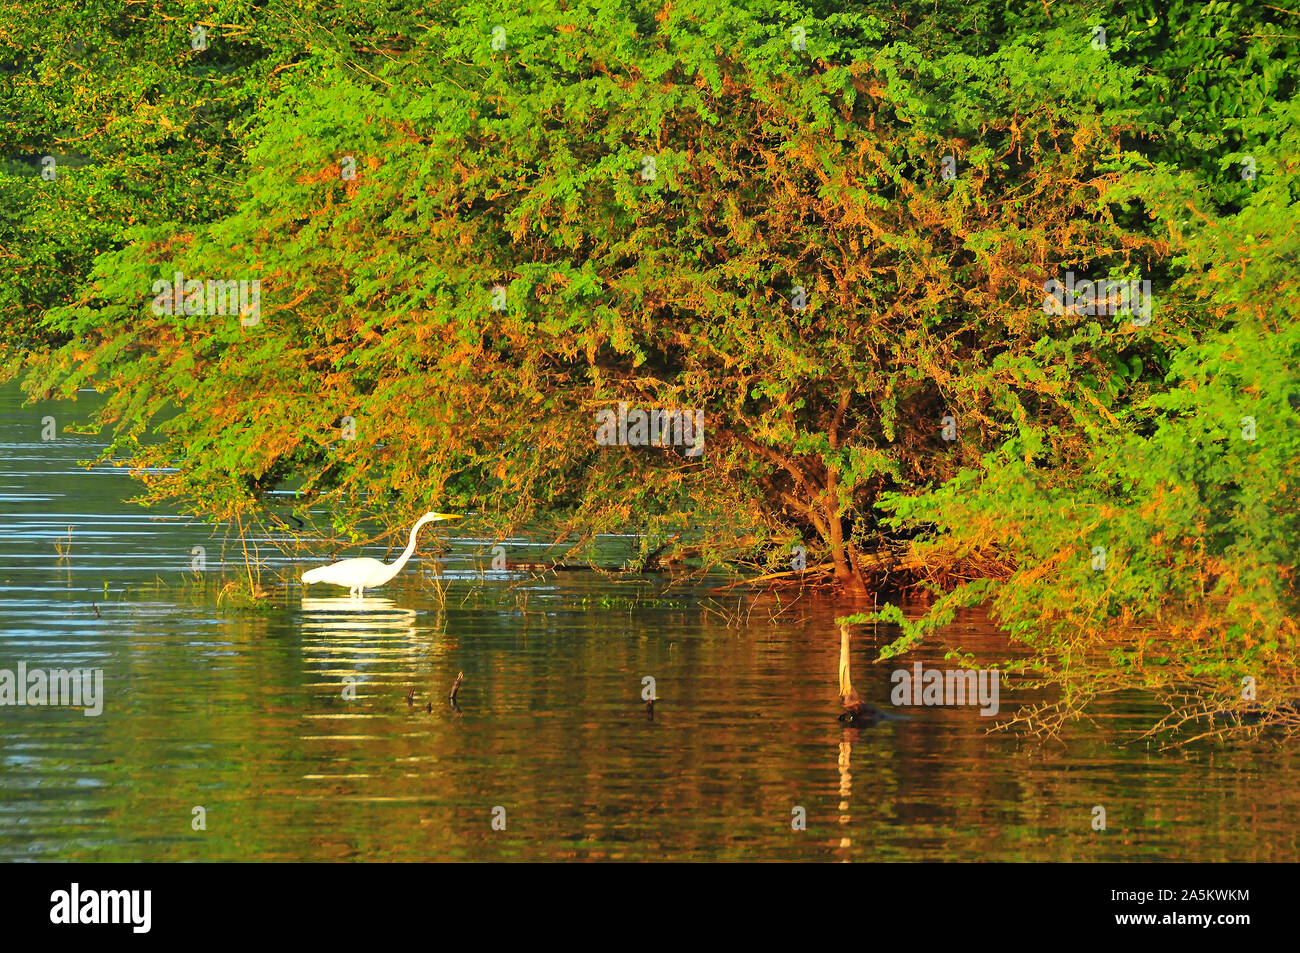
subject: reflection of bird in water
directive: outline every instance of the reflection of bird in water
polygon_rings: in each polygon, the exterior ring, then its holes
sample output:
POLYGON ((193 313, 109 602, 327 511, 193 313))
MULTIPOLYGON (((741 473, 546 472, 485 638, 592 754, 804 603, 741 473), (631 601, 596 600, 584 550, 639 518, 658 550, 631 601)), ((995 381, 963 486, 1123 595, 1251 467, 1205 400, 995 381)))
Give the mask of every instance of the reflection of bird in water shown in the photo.
MULTIPOLYGON (((376 687, 397 685, 405 687, 412 684, 432 645, 432 636, 419 625, 419 615, 415 610, 397 605, 392 600, 370 596, 359 599, 341 596, 330 598, 302 598, 299 622, 304 666, 317 686, 332 686, 341 678, 366 673, 366 679, 376 687)), ((404 693, 411 708, 416 704, 414 693, 404 693)))
POLYGON ((437 521, 461 518, 457 515, 429 512, 420 518, 411 530, 409 544, 399 558, 390 565, 369 557, 352 558, 310 570, 302 575, 303 584, 309 585, 320 582, 347 587, 351 597, 362 598, 365 589, 379 587, 390 581, 404 566, 414 553, 418 531, 427 523, 437 521))
POLYGON ((411 636, 415 635, 414 624, 418 616, 417 611, 397 605, 391 600, 380 597, 366 597, 359 599, 348 597, 315 598, 304 596, 301 602, 303 632, 318 631, 355 631, 359 633, 400 632, 411 636))
POLYGON ((861 699, 851 684, 850 671, 849 636, 847 626, 841 626, 841 646, 839 668, 839 690, 844 710, 837 719, 843 723, 854 726, 868 726, 884 720, 907 720, 906 716, 890 714, 861 699))

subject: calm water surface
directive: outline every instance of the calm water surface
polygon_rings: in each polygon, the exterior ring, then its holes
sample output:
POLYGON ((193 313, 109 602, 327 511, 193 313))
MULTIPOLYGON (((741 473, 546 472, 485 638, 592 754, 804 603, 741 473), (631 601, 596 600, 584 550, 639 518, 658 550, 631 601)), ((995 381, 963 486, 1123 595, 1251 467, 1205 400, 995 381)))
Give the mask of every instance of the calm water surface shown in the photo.
MULTIPOLYGON (((222 585, 244 566, 237 542, 181 515, 126 503, 139 489, 122 470, 79 467, 104 441, 62 432, 95 398, 23 407, 13 386, 0 390, 0 668, 102 668, 107 699, 99 718, 68 708, 0 707, 0 858, 7 860, 553 860, 557 859, 962 860, 1296 860, 1300 768, 1293 745, 1267 740, 1162 752, 1138 740, 1142 700, 1114 698, 1052 742, 997 732, 973 709, 912 709, 913 720, 857 731, 838 725, 836 606, 807 597, 785 610, 769 599, 741 603, 742 620, 726 618, 738 598, 660 577, 482 572, 492 541, 425 532, 419 560, 358 607, 329 589, 288 584, 304 568, 263 542, 258 548, 269 605, 242 611, 219 599, 222 585), (643 677, 653 676, 661 700, 651 721, 640 701, 643 677), (189 571, 195 546, 204 546, 209 568, 199 585, 189 571), (1107 809, 1107 831, 1090 829, 1095 804, 1107 809), (460 670, 459 714, 445 699, 460 670), (46 415, 60 428, 57 440, 40 439, 46 415), (206 831, 191 829, 196 805, 206 810, 206 831), (807 830, 791 830, 794 808, 806 811, 807 830), (505 830, 491 825, 497 808, 504 809, 505 830)), ((937 668, 951 646, 991 659, 1006 645, 986 621, 970 615, 915 657, 937 668)), ((854 643, 854 680, 864 697, 887 705, 891 664, 871 662, 875 646, 894 635, 885 629, 854 643)), ((1004 691, 1004 715, 1023 700, 1004 691)))

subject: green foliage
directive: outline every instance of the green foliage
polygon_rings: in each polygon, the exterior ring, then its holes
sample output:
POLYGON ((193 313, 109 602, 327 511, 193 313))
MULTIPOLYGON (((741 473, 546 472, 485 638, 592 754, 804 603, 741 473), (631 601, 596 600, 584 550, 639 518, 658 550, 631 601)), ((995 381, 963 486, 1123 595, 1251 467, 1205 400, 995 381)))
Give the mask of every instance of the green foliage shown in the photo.
MULTIPOLYGON (((1271 701, 1284 701, 1295 689, 1297 591, 1293 555, 1299 531, 1297 466, 1300 456, 1300 325, 1293 319, 1299 284, 1295 206, 1300 194, 1300 106, 1292 102, 1274 108, 1274 138, 1257 148, 1260 176, 1255 189, 1236 211, 1215 209, 1197 179, 1161 169, 1136 178, 1126 185, 1178 239, 1177 275, 1159 311, 1161 319, 1199 332, 1170 357, 1164 386, 1118 408, 1112 421, 1088 434, 1068 468, 1040 466, 1024 449, 1068 436, 1034 427, 930 494, 889 496, 884 502, 897 526, 926 526, 931 545, 962 548, 993 544, 1016 568, 993 585, 991 605, 1010 631, 1065 668, 1092 664, 1086 653, 1061 653, 1061 647, 1103 646, 1134 636, 1135 650, 1111 655, 1110 664, 1145 684, 1173 687, 1199 681, 1230 701, 1247 675, 1266 685, 1271 701), (1153 674, 1142 664, 1144 652, 1156 644, 1164 651, 1148 658, 1164 670, 1153 674), (1093 546, 1106 549, 1105 570, 1094 568, 1093 546)), ((974 585, 981 599, 990 590, 983 580, 974 585)))
POLYGON ((243 128, 270 94, 268 84, 309 62, 320 50, 349 48, 349 36, 382 35, 405 26, 425 4, 389 3, 383 13, 363 2, 314 3, 187 0, 142 3, 129 0, 90 0, 73 4, 36 0, 5 4, 0 11, 0 244, 5 256, 6 280, 0 287, 0 363, 60 339, 41 318, 44 311, 78 302, 97 256, 119 250, 137 239, 133 228, 154 223, 172 228, 215 222, 231 212, 247 171, 243 128), (41 158, 55 158, 58 175, 50 182, 41 178, 41 158), (195 50, 194 29, 206 30, 206 49, 195 50))
POLYGON ((293 489, 299 510, 326 501, 339 532, 354 537, 367 517, 400 524, 425 507, 474 509, 498 533, 541 519, 577 548, 593 533, 637 531, 690 544, 710 563, 746 551, 782 569, 798 539, 849 588, 871 575, 882 545, 911 545, 912 564, 964 579, 885 653, 911 648, 959 608, 987 601, 1047 675, 1066 677, 1104 655, 1112 671, 1167 688, 1198 679, 1219 692, 1242 671, 1294 686, 1295 377, 1295 27, 1287 11, 1232 3, 872 3, 547 0, 527 7, 478 0, 436 12, 416 5, 176 3, 128 17, 140 5, 104 1, 80 15, 53 7, 0 12, 5 152, 0 243, 16 275, 0 294, 6 360, 22 352, 30 391, 71 395, 87 385, 111 392, 99 422, 116 427, 115 449, 145 468, 149 492, 240 523, 264 515, 276 490, 293 489), (703 410, 706 452, 596 446, 595 412, 618 404, 703 410), (1043 309, 1044 281, 1067 273, 1151 281, 1156 298, 1152 321, 1043 309), (173 275, 261 282, 261 322, 245 327, 235 315, 154 314, 152 284, 173 275), (57 145, 70 160, 57 182, 41 181, 31 160, 57 145), (213 27, 208 51, 189 49, 193 22, 213 27), (943 418, 956 420, 958 440, 941 438, 943 418))
MULTIPOLYGON (((968 456, 1010 424, 983 411, 1070 413, 1066 405, 1039 406, 1057 383, 1023 376, 1050 321, 1028 308, 1059 250, 1126 261, 1152 254, 1151 243, 1098 213, 1100 190, 1125 160, 1117 139, 1142 123, 1123 98, 1135 80, 1069 32, 1024 37, 983 60, 956 54, 938 61, 904 45, 882 48, 879 21, 856 13, 817 20, 786 3, 741 6, 546 5, 524 14, 485 7, 399 53, 366 61, 326 49, 290 73, 248 126, 246 192, 232 213, 204 227, 140 227, 96 264, 84 302, 50 311, 44 326, 77 341, 37 363, 40 386, 103 384, 117 394, 105 414, 130 435, 173 407, 164 443, 141 459, 186 465, 154 483, 159 492, 229 507, 292 479, 306 504, 325 491, 358 501, 339 510, 342 530, 361 514, 418 508, 443 497, 520 520, 565 510, 591 530, 621 528, 634 515, 651 529, 674 528, 685 512, 748 540, 801 533, 822 542, 843 581, 852 579, 879 491, 953 466, 935 451, 938 419, 949 409, 972 421, 961 451, 968 456), (599 452, 588 438, 594 409, 619 401, 706 410, 709 449, 703 462, 663 454, 599 452), (196 315, 152 316, 145 289, 171 272, 260 279, 267 311, 257 329, 196 315), (344 414, 358 419, 358 440, 345 447, 332 438, 344 414), (951 151, 964 169, 955 185, 939 176, 939 159, 951 151), (813 47, 792 50, 788 22, 807 23, 813 47), (492 23, 509 21, 506 50, 492 49, 492 23), (506 309, 489 307, 490 287, 507 286, 506 309), (356 181, 339 176, 344 155, 359 162, 356 181), (794 286, 806 289, 807 309, 791 307, 794 286)), ((1047 374, 1064 381, 1070 362, 1104 368, 1106 339, 1078 324, 1097 356, 1058 351, 1047 374)))

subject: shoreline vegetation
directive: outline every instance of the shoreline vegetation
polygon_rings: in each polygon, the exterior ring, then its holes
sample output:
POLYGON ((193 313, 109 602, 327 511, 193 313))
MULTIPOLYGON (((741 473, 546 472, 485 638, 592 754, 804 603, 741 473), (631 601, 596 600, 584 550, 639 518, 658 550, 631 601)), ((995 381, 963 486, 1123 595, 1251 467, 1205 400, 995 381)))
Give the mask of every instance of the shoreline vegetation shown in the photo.
POLYGON ((1084 716, 1098 694, 1141 690, 1168 710, 1153 732, 1206 723, 1205 733, 1300 727, 1296 552, 1300 536, 1300 320, 1300 108, 1295 99, 1300 16, 1236 3, 913 3, 546 1, 522 10, 486 2, 298 5, 178 3, 165 21, 139 15, 123 0, 80 11, 43 2, 0 12, 0 248, 9 274, 0 290, 0 380, 18 379, 32 401, 102 393, 90 415, 71 404, 57 425, 112 433, 104 458, 131 466, 150 501, 229 525, 242 541, 272 530, 314 540, 315 551, 395 539, 425 509, 471 512, 477 536, 504 540, 529 525, 575 558, 597 534, 635 534, 642 541, 628 568, 734 572, 726 592, 821 586, 844 604, 844 625, 899 625, 880 659, 904 656, 967 607, 989 612, 1020 655, 1006 669, 1060 690, 1055 704, 1024 714, 1032 731, 1084 716), (899 590, 928 603, 919 619, 904 615, 899 590), (308 512, 325 510, 329 533, 309 536, 308 512))

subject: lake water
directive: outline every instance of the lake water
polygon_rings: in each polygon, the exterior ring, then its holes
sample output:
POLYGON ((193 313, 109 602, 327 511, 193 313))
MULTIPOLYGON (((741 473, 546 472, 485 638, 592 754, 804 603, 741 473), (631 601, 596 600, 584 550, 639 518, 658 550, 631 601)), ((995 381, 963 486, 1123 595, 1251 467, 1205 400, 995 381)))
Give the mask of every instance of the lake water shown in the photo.
MULTIPOLYGON (((139 489, 122 470, 81 468, 103 440, 63 432, 95 398, 23 407, 13 385, 0 389, 0 669, 102 668, 105 699, 98 718, 68 707, 0 706, 0 858, 7 860, 499 860, 616 859, 829 860, 1296 860, 1300 767, 1293 744, 1267 739, 1163 751, 1140 740, 1144 700, 1112 697, 1054 740, 993 732, 975 708, 909 708, 912 718, 857 731, 837 723, 838 605, 806 595, 792 605, 707 592, 727 579, 685 585, 668 576, 483 572, 493 543, 437 523, 422 535, 421 558, 358 606, 331 589, 279 582, 332 557, 327 548, 296 563, 263 542, 259 547, 267 604, 239 610, 220 590, 244 566, 240 547, 206 524, 126 502, 139 489), (640 696, 648 675, 660 699, 650 719, 640 696), (190 571, 196 545, 204 547, 209 568, 199 577, 190 571), (458 713, 447 702, 448 689, 463 670, 458 713), (1092 831, 1093 807, 1105 807, 1107 830, 1092 831), (58 437, 41 440, 45 416, 54 416, 58 437)), ((984 619, 972 614, 914 656, 939 669, 950 646, 995 659, 1006 643, 984 619)), ((854 682, 863 697, 888 707, 891 663, 872 663, 875 647, 896 634, 882 628, 853 642, 854 682)), ((1023 701, 1004 690, 1003 715, 1023 701)))

